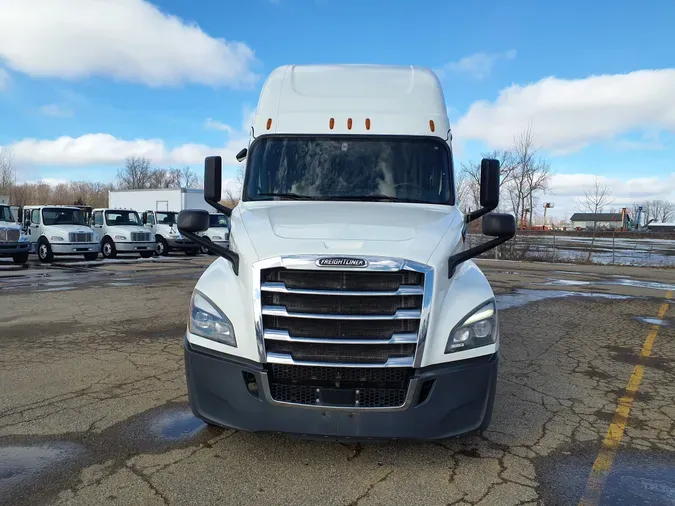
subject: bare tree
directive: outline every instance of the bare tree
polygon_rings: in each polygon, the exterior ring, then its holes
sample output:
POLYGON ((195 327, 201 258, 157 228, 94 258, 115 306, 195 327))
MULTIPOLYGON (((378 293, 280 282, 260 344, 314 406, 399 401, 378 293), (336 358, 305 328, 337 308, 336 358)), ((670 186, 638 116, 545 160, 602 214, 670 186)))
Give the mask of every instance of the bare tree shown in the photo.
MULTIPOLYGON (((611 195, 611 191, 606 183, 600 181, 596 175, 590 188, 586 189, 584 193, 584 199, 577 204, 580 211, 584 211, 595 214, 602 212, 605 207, 614 203, 614 199, 611 195)), ((593 220, 593 231, 592 238, 588 252, 587 261, 590 262, 596 233, 597 225, 597 220, 593 220)))
POLYGON ((539 192, 548 192, 551 174, 550 163, 539 155, 540 147, 534 148, 535 136, 530 126, 518 136, 514 138, 514 161, 516 166, 511 175, 510 181, 507 186, 513 212, 522 223, 526 223, 526 217, 529 212, 529 226, 532 227, 532 216, 535 203, 535 195, 539 192))
MULTIPOLYGON (((480 205, 480 188, 481 166, 480 162, 470 161, 461 164, 461 170, 457 177, 456 186, 458 194, 461 194, 459 201, 466 210, 477 209, 480 205)), ((510 182, 517 167, 513 151, 509 150, 493 150, 495 151, 481 153, 481 158, 497 159, 500 163, 500 188, 504 188, 510 182)))
POLYGON ((661 223, 667 222, 673 215, 675 209, 672 202, 664 200, 650 200, 648 204, 650 212, 650 217, 661 223))
POLYGON ((14 165, 14 154, 10 147, 0 147, 0 193, 4 193, 11 194, 11 190, 16 184, 16 171, 14 165))
POLYGON ((198 176, 188 165, 179 170, 180 176, 180 186, 186 188, 195 188, 199 186, 200 181, 198 176))
POLYGON ((148 158, 131 156, 127 158, 123 169, 119 169, 117 175, 118 185, 120 189, 145 189, 151 187, 155 173, 151 167, 151 162, 148 158))

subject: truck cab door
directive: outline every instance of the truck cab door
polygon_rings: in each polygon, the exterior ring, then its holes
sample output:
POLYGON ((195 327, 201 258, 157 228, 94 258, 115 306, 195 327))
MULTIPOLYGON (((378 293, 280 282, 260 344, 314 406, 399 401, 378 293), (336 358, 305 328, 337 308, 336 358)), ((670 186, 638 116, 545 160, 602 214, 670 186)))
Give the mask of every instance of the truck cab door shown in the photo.
POLYGON ((154 213, 152 211, 148 211, 143 213, 143 222, 145 226, 154 231, 155 219, 154 213))
POLYGON ((40 213, 40 209, 35 209, 31 211, 26 211, 29 216, 29 220, 28 235, 31 243, 36 243, 39 238, 41 234, 40 226, 41 227, 40 213))
POLYGON ((103 216, 103 212, 102 211, 98 211, 94 213, 92 223, 93 221, 93 228, 100 232, 102 232, 98 235, 103 235, 104 222, 103 216))

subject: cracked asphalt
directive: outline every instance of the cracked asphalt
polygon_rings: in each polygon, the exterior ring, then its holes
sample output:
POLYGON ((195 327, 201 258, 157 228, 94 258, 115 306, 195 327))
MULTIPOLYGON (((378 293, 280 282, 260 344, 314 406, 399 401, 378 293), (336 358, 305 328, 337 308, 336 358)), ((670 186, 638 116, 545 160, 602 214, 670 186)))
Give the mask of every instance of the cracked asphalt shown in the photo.
POLYGON ((401 442, 347 444, 299 440, 280 435, 255 434, 209 428, 193 417, 187 404, 182 347, 189 296, 199 274, 213 258, 200 257, 100 265, 64 264, 51 268, 0 269, 0 504, 148 505, 177 504, 410 505, 569 505, 588 499, 589 484, 601 482, 601 489, 587 504, 675 504, 675 310, 669 298, 675 287, 675 270, 518 263, 486 260, 478 262, 493 284, 501 310, 501 362, 493 423, 485 434, 429 443, 401 442))

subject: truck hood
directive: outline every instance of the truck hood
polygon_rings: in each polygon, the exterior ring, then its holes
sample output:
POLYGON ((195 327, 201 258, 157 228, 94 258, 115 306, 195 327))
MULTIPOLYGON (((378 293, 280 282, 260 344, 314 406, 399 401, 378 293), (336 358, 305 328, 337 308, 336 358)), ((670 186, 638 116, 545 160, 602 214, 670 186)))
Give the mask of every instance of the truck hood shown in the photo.
POLYGON ((126 237, 129 238, 130 234, 134 232, 145 232, 152 233, 149 229, 141 225, 114 225, 107 227, 107 231, 108 235, 115 235, 115 234, 128 236, 126 237))
POLYGON ((460 214, 454 207, 435 205, 409 204, 380 202, 277 202, 240 203, 240 219, 260 259, 284 255, 311 254, 333 254, 386 256, 401 257, 425 263, 450 227, 455 226, 459 237, 461 226, 460 214))
POLYGON ((21 226, 20 225, 13 222, 10 222, 0 221, 0 230, 21 230, 21 226))

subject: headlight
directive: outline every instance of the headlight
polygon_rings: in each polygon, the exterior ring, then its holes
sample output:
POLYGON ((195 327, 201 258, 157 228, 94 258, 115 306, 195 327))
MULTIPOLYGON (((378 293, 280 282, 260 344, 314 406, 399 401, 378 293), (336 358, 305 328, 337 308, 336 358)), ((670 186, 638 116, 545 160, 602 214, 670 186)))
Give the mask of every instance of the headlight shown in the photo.
POLYGON ((216 241, 218 241, 222 240, 222 237, 220 236, 213 236, 212 239, 216 241))
POLYGON ((116 240, 125 241, 128 239, 124 236, 120 235, 115 235, 114 238, 116 240))
POLYGON ((50 239, 52 241, 58 242, 59 241, 64 241, 64 238, 59 236, 51 236, 50 239))
POLYGON ((191 299, 190 308, 189 331, 193 334, 215 341, 235 347, 237 346, 233 327, 230 321, 206 296, 195 290, 191 299))
POLYGON ((479 347, 495 343, 497 337, 498 323, 496 308, 494 302, 489 302, 473 312, 456 326, 450 334, 445 350, 446 354, 479 347))

